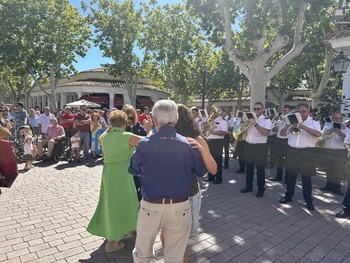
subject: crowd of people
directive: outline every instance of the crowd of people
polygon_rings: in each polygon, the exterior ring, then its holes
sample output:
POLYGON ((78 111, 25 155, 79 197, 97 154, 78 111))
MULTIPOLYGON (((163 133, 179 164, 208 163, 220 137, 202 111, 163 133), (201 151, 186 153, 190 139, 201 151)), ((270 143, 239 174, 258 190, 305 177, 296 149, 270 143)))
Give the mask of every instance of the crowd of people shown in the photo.
POLYGON ((253 192, 255 175, 257 188, 255 197, 263 198, 265 191, 265 167, 276 165, 276 175, 268 180, 286 184, 286 193, 279 201, 282 205, 291 202, 294 195, 297 175, 301 173, 303 196, 307 209, 311 211, 315 209, 312 196, 312 179, 318 168, 326 173, 326 185, 320 189, 344 196, 341 190, 341 180, 347 178, 348 182, 343 204, 345 208, 335 216, 341 218, 350 218, 350 177, 345 168, 347 161, 350 143, 350 129, 343 123, 343 115, 337 112, 333 114, 330 121, 321 126, 320 120, 314 117, 307 103, 300 103, 294 109, 288 105, 282 106, 281 113, 272 116, 266 115, 263 103, 256 102, 251 112, 249 107, 244 107, 240 110, 246 117, 229 114, 224 108, 219 112, 213 111, 209 121, 214 125, 209 126, 196 107, 189 109, 185 106, 169 100, 159 100, 153 107, 152 111, 145 106, 142 113, 130 105, 124 105, 123 110, 88 110, 83 105, 75 115, 69 107, 65 107, 64 111, 55 115, 46 106, 41 114, 40 108, 32 108, 26 113, 21 102, 16 105, 17 111, 12 114, 5 105, 0 105, 0 125, 14 135, 23 126, 25 165, 26 169, 32 169, 34 159, 50 159, 54 147, 58 140, 65 138, 71 150, 68 162, 72 163, 74 155, 78 163, 83 158, 88 159, 102 157, 104 162, 99 200, 94 214, 86 230, 92 234, 106 238, 105 252, 109 253, 121 249, 126 245, 121 241, 137 233, 133 256, 134 262, 149 262, 153 257, 153 244, 160 230, 165 262, 188 262, 187 241, 190 235, 195 235, 199 224, 199 215, 201 204, 201 190, 197 177, 208 176, 203 180, 218 185, 223 183, 223 169, 228 169, 230 156, 233 144, 233 156, 239 162, 239 169, 234 173, 245 173, 245 187, 239 191, 243 194, 253 192), (296 114, 301 117, 298 124, 289 123, 287 117, 296 114), (33 138, 37 138, 37 151, 33 145, 33 138), (48 146, 44 157, 44 146, 48 146), (231 134, 237 135, 234 141, 231 134), (204 127, 210 127, 203 133, 204 127))

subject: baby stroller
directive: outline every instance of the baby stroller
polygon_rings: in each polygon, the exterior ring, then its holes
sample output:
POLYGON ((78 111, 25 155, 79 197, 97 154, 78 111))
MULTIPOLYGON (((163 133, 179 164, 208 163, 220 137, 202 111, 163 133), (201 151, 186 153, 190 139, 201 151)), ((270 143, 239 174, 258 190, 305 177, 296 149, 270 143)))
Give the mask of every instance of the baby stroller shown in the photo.
POLYGON ((36 144, 37 138, 37 137, 38 136, 34 135, 34 130, 31 126, 27 125, 23 125, 19 127, 15 135, 14 142, 14 147, 17 158, 18 161, 23 162, 23 157, 25 138, 28 134, 29 135, 33 136, 33 143, 36 144))
MULTIPOLYGON (((3 158, 0 158, 0 187, 2 187, 10 188, 17 177, 18 173, 17 163, 16 156, 14 149, 12 147, 12 143, 8 141, 4 140, 0 140, 0 156, 3 158)), ((1 193, 1 188, 0 189, 0 195, 1 193)))
POLYGON ((67 141, 65 137, 63 137, 59 139, 56 139, 57 143, 55 144, 53 149, 52 152, 52 160, 56 163, 60 161, 61 160, 69 160, 71 152, 71 150, 67 141))

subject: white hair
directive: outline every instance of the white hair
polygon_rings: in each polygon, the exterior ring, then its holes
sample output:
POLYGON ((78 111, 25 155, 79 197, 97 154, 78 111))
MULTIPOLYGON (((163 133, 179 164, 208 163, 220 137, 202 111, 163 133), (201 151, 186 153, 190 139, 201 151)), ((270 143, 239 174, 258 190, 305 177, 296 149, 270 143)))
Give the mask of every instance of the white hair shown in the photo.
POLYGON ((178 108, 175 102, 174 102, 170 100, 158 100, 154 105, 152 109, 152 115, 159 125, 162 126, 166 125, 171 124, 175 125, 178 119, 178 108))

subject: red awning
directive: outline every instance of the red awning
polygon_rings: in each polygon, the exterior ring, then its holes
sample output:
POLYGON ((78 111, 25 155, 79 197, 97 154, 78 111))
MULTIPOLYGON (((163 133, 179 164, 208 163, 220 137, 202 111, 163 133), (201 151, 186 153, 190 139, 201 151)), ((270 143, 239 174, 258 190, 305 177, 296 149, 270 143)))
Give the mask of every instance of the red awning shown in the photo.
POLYGON ((155 104, 154 103, 151 99, 143 98, 141 99, 137 99, 137 102, 143 106, 146 106, 151 107, 155 104))
POLYGON ((115 96, 114 99, 114 106, 121 106, 121 108, 124 104, 124 102, 123 97, 121 97, 115 96))
POLYGON ((107 96, 94 96, 84 95, 80 97, 79 100, 83 99, 88 101, 100 104, 105 104, 106 102, 108 103, 109 98, 108 94, 107 96))

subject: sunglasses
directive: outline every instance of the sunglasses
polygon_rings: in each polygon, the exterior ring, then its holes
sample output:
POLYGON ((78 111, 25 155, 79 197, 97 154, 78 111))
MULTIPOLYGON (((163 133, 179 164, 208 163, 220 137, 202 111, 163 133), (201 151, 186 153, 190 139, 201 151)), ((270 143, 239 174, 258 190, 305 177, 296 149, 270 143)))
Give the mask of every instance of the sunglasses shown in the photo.
POLYGON ((128 121, 129 120, 133 121, 134 119, 134 117, 128 117, 128 121))
POLYGON ((262 109, 263 108, 253 108, 254 111, 258 111, 262 109))

